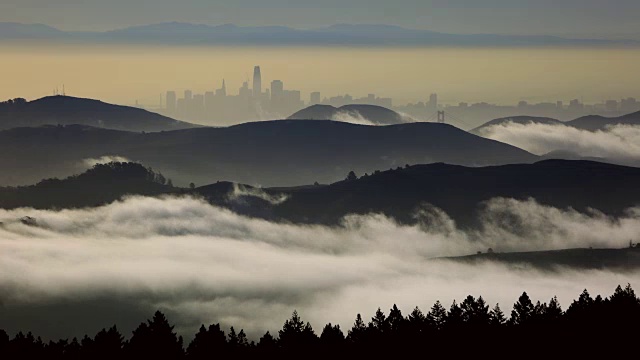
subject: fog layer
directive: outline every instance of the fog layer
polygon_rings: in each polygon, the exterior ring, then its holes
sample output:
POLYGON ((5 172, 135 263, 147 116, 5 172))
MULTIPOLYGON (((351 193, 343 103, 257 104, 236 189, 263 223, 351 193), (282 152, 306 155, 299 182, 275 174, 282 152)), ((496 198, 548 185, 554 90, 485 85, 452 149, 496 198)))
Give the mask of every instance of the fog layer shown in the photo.
POLYGON ((502 124, 490 126, 481 130, 481 136, 513 145, 538 155, 543 155, 554 151, 569 152, 586 157, 604 158, 627 163, 640 164, 640 126, 624 125, 611 126, 605 129, 593 132, 563 125, 530 124, 520 124, 510 122, 502 124))
POLYGON ((395 303, 406 313, 418 304, 425 311, 438 299, 448 304, 469 294, 481 295, 491 303, 499 302, 508 310, 524 289, 534 298, 546 301, 556 294, 565 308, 585 287, 594 293, 610 294, 617 284, 637 283, 640 274, 603 271, 562 271, 542 272, 524 267, 513 268, 489 263, 475 266, 430 259, 441 256, 464 255, 492 247, 497 251, 505 251, 583 247, 623 247, 640 232, 640 209, 630 209, 627 215, 616 220, 597 213, 585 214, 542 206, 533 201, 497 199, 490 202, 482 216, 484 227, 472 233, 462 231, 440 210, 427 206, 416 215, 420 220, 417 226, 402 226, 380 215, 346 217, 341 227, 305 226, 275 223, 243 217, 192 198, 133 198, 95 209, 51 211, 24 209, 0 212, 0 325, 12 332, 22 329, 33 330, 45 336, 79 336, 117 322, 128 337, 130 329, 158 308, 166 311, 181 333, 190 337, 201 323, 219 323, 245 329, 253 339, 268 330, 276 331, 295 308, 319 330, 326 322, 339 323, 345 329, 350 327, 357 312, 369 318, 379 305, 386 310, 395 303), (26 215, 36 218, 37 226, 27 225, 17 220, 26 215))

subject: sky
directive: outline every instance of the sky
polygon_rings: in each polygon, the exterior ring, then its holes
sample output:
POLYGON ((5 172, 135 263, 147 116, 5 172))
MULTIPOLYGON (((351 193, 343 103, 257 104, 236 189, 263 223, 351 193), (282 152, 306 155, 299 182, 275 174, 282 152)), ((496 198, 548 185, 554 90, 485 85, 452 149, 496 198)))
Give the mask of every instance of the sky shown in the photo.
POLYGON ((50 95, 53 89, 65 83, 67 95, 87 97, 120 104, 133 104, 135 100, 150 107, 158 104, 160 94, 173 89, 181 95, 187 88, 199 94, 219 88, 224 77, 230 94, 237 94, 242 82, 251 78, 254 65, 261 65, 264 85, 276 79, 284 81, 285 89, 300 89, 306 102, 311 91, 320 91, 323 97, 348 93, 358 98, 372 92, 381 97, 392 97, 396 105, 426 100, 431 93, 438 92, 440 103, 475 102, 485 101, 493 103, 514 105, 521 100, 533 102, 581 99, 589 103, 632 96, 640 98, 637 85, 640 80, 640 74, 632 69, 640 62, 640 51, 636 49, 510 49, 475 48, 443 49, 436 48, 416 49, 395 49, 297 48, 294 52, 289 48, 221 48, 217 47, 197 48, 154 47, 68 46, 52 44, 35 47, 31 46, 17 47, 0 44, 0 69, 12 69, 0 72, 6 86, 0 87, 0 99, 23 97, 31 100, 50 95))
POLYGON ((640 16, 640 2, 633 0, 398 0, 244 0, 227 1, 211 0, 31 0, 3 0, 0 4, 0 21, 47 24, 65 30, 106 30, 128 26, 170 21, 179 21, 210 24, 234 23, 238 25, 285 25, 300 28, 310 28, 338 23, 380 23, 452 33, 548 34, 579 37, 640 37, 640 26, 637 21, 640 16))
MULTIPOLYGON (((512 105, 522 100, 534 102, 581 99, 588 103, 639 96, 637 84, 640 76, 634 69, 640 57, 638 49, 549 49, 531 48, 509 49, 404 49, 390 52, 386 49, 319 48, 313 49, 248 48, 182 48, 179 52, 173 47, 146 47, 142 48, 82 45, 36 44, 1 44, 0 75, 6 85, 0 89, 0 100, 22 96, 30 100, 49 95, 64 83, 69 95, 95 98, 114 103, 131 105, 137 103, 153 108, 168 89, 181 93, 188 88, 198 94, 218 88, 222 79, 226 79, 230 93, 236 94, 243 81, 249 79, 254 65, 263 66, 263 85, 275 79, 284 80, 286 89, 301 89, 303 99, 308 100, 309 92, 320 91, 323 97, 347 94, 361 98, 372 92, 381 97, 393 97, 395 105, 423 101, 432 93, 437 92, 441 103, 449 104, 483 102, 512 105)), ((448 0, 398 0, 393 2, 378 0, 240 0, 232 1, 204 0, 0 0, 0 21, 47 24, 68 31, 102 31, 136 25, 174 21, 210 24, 234 23, 241 26, 282 25, 298 28, 313 28, 339 23, 381 23, 451 33, 543 34, 580 38, 619 38, 640 39, 640 2, 633 0, 448 0)))

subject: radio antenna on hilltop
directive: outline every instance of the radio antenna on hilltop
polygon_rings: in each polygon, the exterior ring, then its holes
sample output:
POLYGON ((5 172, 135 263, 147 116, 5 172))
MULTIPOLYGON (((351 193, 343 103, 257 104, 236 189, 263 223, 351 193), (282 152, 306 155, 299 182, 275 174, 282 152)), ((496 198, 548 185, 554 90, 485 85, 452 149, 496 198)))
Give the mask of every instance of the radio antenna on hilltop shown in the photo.
POLYGON ((63 83, 62 96, 66 96, 65 87, 65 86, 63 83))

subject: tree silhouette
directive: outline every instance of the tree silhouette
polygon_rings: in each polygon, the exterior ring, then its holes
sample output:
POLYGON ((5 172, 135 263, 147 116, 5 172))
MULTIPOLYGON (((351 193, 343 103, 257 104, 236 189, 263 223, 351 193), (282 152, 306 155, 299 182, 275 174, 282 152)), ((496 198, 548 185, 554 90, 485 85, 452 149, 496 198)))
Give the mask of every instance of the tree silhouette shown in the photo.
POLYGON ((367 331, 367 327, 362 319, 361 314, 357 314, 356 318, 352 327, 348 332, 347 340, 353 343, 357 343, 365 340, 367 331))
POLYGON ((506 321, 507 321, 503 312, 499 306, 499 304, 496 304, 490 313, 490 324, 495 327, 498 327, 506 323, 506 321))
POLYGON ((282 348, 287 349, 292 349, 303 348, 315 345, 317 338, 309 322, 305 324, 299 316, 297 311, 293 311, 291 319, 285 321, 282 330, 279 331, 279 343, 282 348))
POLYGON ((358 179, 358 178, 354 171, 350 171, 347 176, 346 179, 348 181, 353 181, 358 179))
POLYGON ((548 321, 555 321, 559 320, 562 316, 563 312, 559 303, 557 299, 558 298, 554 296, 549 302, 549 304, 546 309, 545 315, 545 319, 548 321))
POLYGON ((412 311, 407 318, 407 325, 410 332, 418 334, 422 334, 426 332, 428 325, 427 318, 424 314, 417 305, 412 311))
POLYGON ((437 301, 432 307, 428 313, 426 317, 427 323, 436 330, 441 330, 445 327, 447 320, 447 312, 440 302, 441 301, 437 301))
POLYGON ((383 333, 387 332, 388 328, 388 323, 384 314, 381 310, 382 309, 378 308, 375 314, 372 318, 369 324, 369 328, 371 328, 374 332, 379 333, 383 333))
POLYGON ((401 312, 395 304, 394 304, 390 311, 387 321, 388 324, 387 327, 390 331, 395 332, 400 332, 404 326, 405 320, 401 312))
POLYGON ((142 323, 135 329, 126 349, 129 356, 141 358, 170 358, 177 359, 182 357, 183 353, 183 344, 182 337, 178 337, 173 330, 174 326, 170 325, 163 313, 157 310, 152 319, 142 323))
POLYGON ((345 341, 345 337, 339 325, 333 325, 329 323, 324 327, 320 337, 320 342, 324 348, 334 349, 342 346, 345 341))
POLYGON ((9 344, 9 340, 10 340, 8 335, 5 330, 0 329, 0 355, 5 354, 8 350, 9 344))
POLYGON ((270 353, 274 352, 277 348, 278 347, 277 340, 271 335, 269 331, 267 331, 260 339, 258 345, 257 345, 259 350, 264 353, 270 353))
POLYGON ((228 338, 228 344, 231 348, 236 350, 245 348, 249 346, 249 343, 245 333, 243 329, 241 329, 239 333, 236 334, 234 327, 232 326, 229 333, 228 338))
POLYGON ((213 357, 216 355, 223 355, 227 353, 227 343, 225 333, 221 329, 219 324, 213 324, 206 328, 202 324, 198 332, 188 346, 186 352, 187 358, 192 359, 205 359, 213 357))
POLYGON ((453 330, 457 330, 461 327, 464 322, 463 312, 460 306, 459 306, 454 299, 447 315, 447 328, 453 330))
POLYGON ((489 308, 486 304, 481 296, 476 300, 473 296, 469 295, 461 304, 460 307, 462 311, 462 317, 463 321, 471 325, 476 326, 487 325, 490 321, 489 322, 490 317, 489 308))
POLYGON ((510 323, 515 325, 519 325, 526 324, 532 317, 534 313, 534 306, 526 292, 523 292, 516 303, 514 304, 513 309, 511 313, 510 323))
MULTIPOLYGON (((568 353, 582 357, 600 353, 604 350, 613 351, 616 344, 632 344, 638 337, 632 329, 640 320, 640 300, 630 286, 624 287, 618 286, 609 300, 598 295, 593 299, 585 289, 564 314, 556 297, 545 303, 538 301, 534 304, 525 291, 517 300, 508 323, 498 304, 489 311, 482 297, 468 296, 459 304, 454 300, 448 312, 437 301, 426 316, 416 307, 405 319, 396 305, 392 306, 388 318, 379 308, 367 327, 359 313, 346 339, 339 325, 327 324, 318 339, 309 323, 305 323, 295 310, 279 332, 280 340, 276 339, 267 331, 256 346, 249 342, 243 330, 237 333, 232 326, 227 337, 219 325, 201 326, 186 350, 186 359, 216 359, 328 357, 397 358, 409 357, 431 349, 446 349, 454 357, 491 357, 514 356, 510 351, 499 355, 493 346, 483 346, 499 339, 516 348, 527 348, 527 357, 547 354, 551 349, 556 354, 568 353)), ((93 339, 85 335, 80 342, 76 339, 49 340, 46 344, 31 333, 18 332, 12 340, 5 331, 0 330, 0 359, 6 359, 127 359, 139 358, 162 359, 180 359, 184 357, 182 342, 162 313, 156 312, 152 319, 141 323, 134 331, 127 343, 116 327, 100 330, 93 339)))
POLYGON ((122 356, 122 350, 124 343, 124 338, 115 325, 108 329, 103 329, 96 334, 93 340, 83 340, 83 350, 86 356, 98 359, 110 359, 117 358, 122 356))

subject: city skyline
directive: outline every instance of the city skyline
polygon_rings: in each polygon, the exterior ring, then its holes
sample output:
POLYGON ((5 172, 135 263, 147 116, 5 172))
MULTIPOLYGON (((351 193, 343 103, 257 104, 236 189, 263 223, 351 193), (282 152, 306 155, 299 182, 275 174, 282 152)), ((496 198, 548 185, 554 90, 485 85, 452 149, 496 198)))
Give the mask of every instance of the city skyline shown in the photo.
POLYGON ((425 100, 413 103, 395 104, 391 97, 379 97, 374 93, 369 93, 363 97, 352 96, 348 94, 323 96, 321 91, 310 92, 307 98, 303 98, 299 90, 285 88, 285 80, 274 79, 265 87, 262 82, 262 71, 260 65, 254 65, 253 82, 244 81, 237 92, 228 92, 226 79, 222 79, 220 88, 199 93, 195 93, 189 89, 182 90, 183 96, 179 98, 177 90, 167 90, 157 106, 142 106, 136 102, 136 106, 159 112, 177 119, 207 125, 225 125, 250 121, 283 119, 307 106, 320 104, 338 107, 353 104, 377 105, 388 108, 409 116, 417 121, 432 121, 437 111, 446 110, 459 126, 470 128, 491 119, 510 116, 541 116, 568 120, 586 115, 604 115, 615 116, 640 111, 640 103, 633 97, 626 97, 619 99, 607 99, 600 102, 586 103, 580 99, 533 102, 522 100, 515 104, 501 105, 484 102, 466 102, 462 100, 455 103, 444 103, 439 101, 437 91, 424 96, 425 100))

